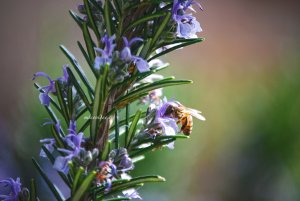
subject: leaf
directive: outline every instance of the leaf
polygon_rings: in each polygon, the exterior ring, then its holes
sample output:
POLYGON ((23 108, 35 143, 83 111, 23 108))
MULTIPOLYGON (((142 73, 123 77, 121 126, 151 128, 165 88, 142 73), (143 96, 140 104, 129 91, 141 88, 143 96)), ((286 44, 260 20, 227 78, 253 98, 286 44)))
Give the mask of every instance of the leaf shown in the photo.
MULTIPOLYGON (((152 83, 150 82, 148 83, 141 83, 131 89, 131 91, 134 91, 150 85, 153 83, 154 83, 153 81, 152 83)), ((166 77, 163 79, 162 79, 155 81, 156 82, 162 82, 170 80, 174 80, 176 78, 173 76, 169 76, 171 77, 166 77)))
POLYGON ((75 176, 74 179, 72 189, 72 194, 73 194, 75 193, 79 183, 79 180, 81 176, 84 172, 84 168, 83 167, 79 167, 78 171, 77 171, 75 176))
POLYGON ((84 132, 86 128, 90 125, 91 121, 89 118, 82 126, 79 130, 79 132, 84 132))
POLYGON ((73 73, 70 68, 66 67, 68 68, 66 68, 69 76, 69 78, 73 84, 76 90, 81 98, 85 104, 85 105, 89 111, 90 112, 92 112, 92 109, 88 99, 85 94, 83 90, 77 81, 73 73))
POLYGON ((31 179, 30 182, 30 201, 37 201, 37 194, 36 183, 34 179, 31 179))
POLYGON ((113 25, 111 19, 111 11, 110 2, 109 0, 105 0, 104 7, 104 19, 106 26, 108 36, 112 36, 113 34, 112 29, 113 31, 113 25))
MULTIPOLYGON (((197 39, 193 39, 187 42, 183 42, 178 45, 175 46, 168 49, 153 56, 149 59, 148 58, 148 62, 154 59, 164 55, 168 53, 183 47, 191 45, 197 43, 201 42, 205 39, 203 38, 199 38, 197 39)), ((185 40, 187 40, 186 38, 185 40)))
POLYGON ((78 15, 73 11, 71 10, 69 10, 69 13, 71 16, 81 29, 82 29, 82 27, 84 20, 78 15))
POLYGON ((93 101, 92 117, 90 131, 91 139, 94 139, 96 133, 98 128, 97 121, 98 123, 98 118, 97 118, 102 112, 104 105, 105 100, 107 95, 107 79, 108 75, 109 67, 107 64, 104 69, 103 75, 100 76, 97 81, 96 85, 94 103, 93 101))
POLYGON ((148 57, 151 52, 150 53, 151 48, 152 40, 153 42, 152 38, 149 38, 146 42, 141 51, 139 55, 140 57, 144 58, 148 58, 148 57))
POLYGON ((63 116, 65 120, 67 125, 69 125, 70 118, 67 107, 65 100, 62 93, 63 93, 62 90, 63 90, 60 83, 58 82, 60 81, 55 81, 55 87, 58 101, 63 114, 63 116))
POLYGON ((76 121, 78 119, 88 110, 86 106, 84 104, 84 108, 83 108, 78 112, 76 116, 76 121))
POLYGON ((133 158, 132 157, 132 162, 135 163, 136 163, 145 159, 145 156, 141 155, 133 158))
POLYGON ((105 145, 104 150, 101 154, 101 158, 100 156, 101 161, 103 161, 107 160, 107 157, 110 151, 111 147, 111 141, 108 141, 105 145))
POLYGON ((84 0, 84 3, 85 9, 87 13, 88 19, 95 34, 98 40, 102 39, 101 38, 99 31, 94 20, 94 17, 93 17, 90 5, 89 0, 84 0))
POLYGON ((119 3, 119 0, 113 0, 113 2, 115 6, 115 10, 118 16, 121 16, 122 12, 121 6, 120 3, 123 3, 121 2, 119 3))
POLYGON ((141 110, 138 110, 136 113, 136 114, 129 128, 128 135, 126 135, 125 140, 126 138, 126 143, 125 145, 127 149, 129 147, 132 140, 134 136, 137 129, 137 125, 142 113, 141 110))
POLYGON ((156 73, 160 71, 165 69, 165 68, 169 67, 169 63, 164 63, 163 65, 156 68, 152 69, 148 72, 143 73, 139 73, 136 75, 134 76, 138 79, 136 79, 137 82, 140 81, 145 78, 149 76, 154 73, 156 73))
POLYGON ((114 106, 117 108, 119 108, 126 105, 127 104, 136 100, 139 98, 141 94, 145 94, 147 95, 150 91, 161 88, 171 86, 186 84, 189 84, 193 82, 189 80, 161 80, 163 81, 158 81, 130 92, 126 95, 123 96, 115 101, 114 106))
POLYGON ((130 154, 130 156, 131 158, 136 157, 140 155, 142 155, 147 152, 151 151, 155 148, 162 146, 166 144, 168 144, 176 140, 177 139, 172 138, 174 139, 164 140, 166 141, 161 141, 157 143, 155 143, 149 146, 150 147, 142 148, 130 154))
POLYGON ((132 200, 130 198, 126 197, 117 197, 119 198, 106 199, 103 201, 117 201, 128 200, 132 200))
POLYGON ((119 149, 119 127, 118 123, 119 125, 119 119, 118 112, 116 109, 115 114, 115 149, 119 149))
POLYGON ((49 115, 51 119, 55 124, 58 123, 58 120, 55 113, 54 112, 51 108, 52 107, 49 107, 45 106, 45 108, 49 115))
POLYGON ((48 186, 53 194, 54 194, 55 198, 59 201, 63 201, 65 200, 62 194, 52 182, 48 177, 44 171, 42 169, 38 163, 33 157, 32 159, 33 163, 36 168, 48 186))
POLYGON ((154 143, 163 142, 163 140, 169 140, 184 139, 188 139, 191 137, 184 135, 182 135, 178 134, 180 135, 168 136, 158 136, 153 139, 154 138, 152 138, 141 140, 136 143, 132 145, 132 147, 136 147, 146 143, 152 142, 154 143))
POLYGON ((77 43, 82 53, 85 58, 85 59, 88 64, 88 65, 93 73, 95 77, 98 77, 98 73, 94 67, 93 62, 89 57, 89 56, 82 45, 78 40, 77 43))
POLYGON ((74 119, 76 116, 76 114, 73 107, 74 106, 73 101, 73 88, 71 84, 69 87, 68 85, 67 93, 67 97, 68 107, 70 119, 74 119))
MULTIPOLYGON (((110 190, 104 195, 107 196, 108 196, 121 191, 124 190, 131 188, 134 186, 150 182, 164 182, 165 180, 166 179, 160 176, 154 175, 156 176, 143 176, 134 178, 119 184, 114 185, 114 183, 112 186, 110 190)), ((101 193, 105 192, 104 191, 104 189, 99 192, 101 193)))
POLYGON ((94 7, 98 9, 101 14, 105 13, 104 12, 103 8, 98 4, 96 0, 90 0, 90 1, 93 5, 94 7))
MULTIPOLYGON (((116 109, 120 109, 124 107, 128 104, 133 102, 143 97, 148 95, 148 92, 143 92, 145 93, 139 93, 135 95, 125 99, 123 99, 119 102, 116 103, 118 104, 114 104, 114 108, 111 110, 116 109)), ((117 102, 119 100, 118 98, 117 102)))
POLYGON ((96 56, 95 57, 95 52, 94 48, 96 47, 93 41, 89 31, 88 27, 86 23, 83 23, 83 30, 82 28, 83 32, 84 40, 85 41, 88 54, 91 61, 94 61, 96 56))
POLYGON ((85 192, 87 191, 90 185, 94 179, 96 174, 95 170, 94 172, 93 170, 92 173, 91 171, 83 181, 76 192, 75 193, 73 197, 72 195, 71 201, 80 201, 85 192))
POLYGON ((162 22, 157 31, 156 31, 151 44, 151 47, 155 46, 156 43, 163 32, 165 28, 168 24, 171 18, 171 14, 170 12, 168 13, 167 14, 165 18, 162 22))
POLYGON ((170 64, 166 63, 165 64, 159 67, 154 69, 150 69, 150 71, 142 73, 137 72, 137 73, 125 80, 124 82, 116 84, 111 87, 110 91, 112 91, 125 85, 131 85, 127 83, 137 82, 149 76, 154 73, 156 73, 168 67, 169 65, 170 64))
POLYGON ((86 76, 82 68, 71 52, 69 52, 67 48, 62 45, 60 45, 60 48, 72 64, 77 73, 87 88, 91 97, 93 97, 93 93, 94 93, 93 89, 91 85, 86 77, 86 76))
MULTIPOLYGON (((130 116, 129 118, 130 112, 130 106, 131 105, 127 104, 125 110, 125 130, 126 128, 125 132, 125 136, 128 136, 129 128, 129 124, 130 116)), ((125 139, 125 147, 126 145, 126 137, 125 139)), ((126 95, 128 92, 127 90, 126 95)), ((121 123, 120 121, 119 125, 121 123)))
POLYGON ((133 28, 140 24, 145 23, 143 22, 147 22, 153 19, 164 16, 165 14, 166 16, 166 12, 157 12, 152 14, 142 17, 144 18, 142 18, 138 19, 130 24, 130 25, 125 28, 123 32, 123 35, 128 31, 133 28))
POLYGON ((62 137, 57 131, 54 125, 51 126, 51 131, 54 138, 56 142, 58 147, 60 148, 64 148, 66 147, 62 138, 62 137))

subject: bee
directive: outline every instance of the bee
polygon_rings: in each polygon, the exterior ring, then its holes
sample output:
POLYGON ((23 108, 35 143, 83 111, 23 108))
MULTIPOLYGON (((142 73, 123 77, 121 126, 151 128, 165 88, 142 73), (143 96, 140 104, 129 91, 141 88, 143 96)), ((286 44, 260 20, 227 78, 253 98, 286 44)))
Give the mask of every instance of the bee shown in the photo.
POLYGON ((177 102, 173 101, 175 102, 170 102, 166 108, 164 115, 168 117, 177 119, 177 123, 180 124, 181 124, 181 132, 186 135, 190 135, 192 131, 193 125, 193 117, 203 121, 205 120, 205 117, 202 116, 200 111, 194 109, 188 108, 182 105, 181 103, 177 102))

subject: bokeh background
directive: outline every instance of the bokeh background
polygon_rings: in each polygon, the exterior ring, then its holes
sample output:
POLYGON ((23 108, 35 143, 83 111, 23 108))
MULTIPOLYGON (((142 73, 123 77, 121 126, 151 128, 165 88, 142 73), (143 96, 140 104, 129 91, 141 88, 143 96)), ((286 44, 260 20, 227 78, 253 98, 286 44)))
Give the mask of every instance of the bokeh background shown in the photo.
MULTIPOLYGON (((162 59, 173 65, 162 74, 195 80, 193 85, 165 89, 166 96, 176 98, 186 105, 201 110, 207 119, 204 123, 195 121, 194 130, 190 140, 176 142, 175 151, 165 150, 148 154, 148 160, 138 163, 134 174, 139 175, 146 172, 150 174, 159 174, 167 178, 167 182, 160 184, 149 184, 139 190, 146 201, 283 201, 300 201, 300 34, 300 22, 299 1, 293 0, 280 1, 274 0, 214 0, 202 0, 205 12, 198 12, 198 18, 204 30, 199 36, 207 38, 205 42, 175 52, 162 59)), ((54 0, 48 1, 32 0, 22 1, 13 0, 1 2, 0 11, 0 98, 0 178, 21 176, 25 185, 36 173, 30 159, 39 155, 39 139, 49 135, 49 130, 40 126, 47 116, 38 100, 38 94, 33 88, 31 78, 35 71, 46 71, 55 77, 61 73, 60 67, 68 62, 58 48, 58 44, 65 44, 82 62, 82 58, 76 45, 76 40, 82 40, 81 32, 68 14, 68 9, 75 9, 79 1, 67 0, 54 0)), ((43 196, 43 200, 54 200, 48 196, 43 196)), ((41 188, 45 187, 41 180, 41 188)))

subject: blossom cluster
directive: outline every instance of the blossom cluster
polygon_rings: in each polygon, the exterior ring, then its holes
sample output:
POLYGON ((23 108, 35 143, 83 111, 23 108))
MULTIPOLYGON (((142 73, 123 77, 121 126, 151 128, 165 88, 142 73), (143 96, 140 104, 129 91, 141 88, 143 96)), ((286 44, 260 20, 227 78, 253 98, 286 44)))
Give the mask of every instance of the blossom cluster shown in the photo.
MULTIPOLYGON (((174 150, 175 139, 188 138, 192 131, 194 117, 200 120, 205 120, 200 111, 189 108, 174 99, 168 100, 164 97, 162 87, 192 83, 188 80, 176 80, 172 77, 164 77, 156 73, 169 65, 156 58, 169 52, 200 41, 197 37, 197 33, 202 31, 200 24, 191 12, 195 12, 193 6, 203 9, 200 4, 192 0, 156 1, 142 1, 138 0, 124 1, 117 0, 111 1, 84 0, 84 4, 78 6, 79 15, 71 11, 71 15, 82 30, 86 47, 77 42, 96 81, 96 85, 88 78, 74 56, 66 48, 60 47, 72 65, 64 65, 62 69, 62 76, 54 79, 44 72, 38 72, 33 75, 34 82, 40 77, 46 78, 47 84, 43 86, 34 83, 39 92, 39 98, 41 105, 45 107, 52 120, 43 124, 51 127, 52 137, 41 139, 42 147, 39 157, 48 159, 70 190, 67 200, 115 200, 142 199, 138 192, 139 187, 144 183, 166 181, 161 176, 150 176, 132 177, 132 172, 135 168, 135 163, 144 158, 144 153, 167 147, 174 150), (146 105, 148 109, 145 113, 138 109, 135 114, 129 114, 136 109, 132 103, 142 106, 146 105), (94 118, 83 118, 84 114, 94 118)), ((0 200, 11 201, 38 200, 29 196, 36 196, 33 192, 36 188, 33 184, 30 189, 22 188, 19 178, 15 179, 0 180, 0 200)), ((65 200, 34 158, 34 164, 45 180, 57 200, 65 200)))

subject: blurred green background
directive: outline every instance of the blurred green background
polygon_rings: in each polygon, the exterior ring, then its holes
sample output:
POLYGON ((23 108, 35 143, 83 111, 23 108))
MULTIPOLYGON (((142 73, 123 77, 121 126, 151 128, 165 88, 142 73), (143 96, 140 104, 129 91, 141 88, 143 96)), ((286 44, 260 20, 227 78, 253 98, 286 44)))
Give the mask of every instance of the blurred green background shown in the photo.
MULTIPOLYGON (((135 175, 148 174, 159 174, 167 178, 167 182, 160 184, 148 184, 140 190, 145 201, 284 201, 293 201, 300 200, 300 25, 299 1, 293 0, 282 1, 260 0, 229 0, 225 1, 219 0, 212 1, 202 0, 205 12, 198 12, 198 18, 204 30, 199 36, 207 38, 205 42, 177 51, 162 59, 173 65, 162 74, 195 80, 193 85, 165 89, 165 93, 170 98, 176 98, 187 106, 201 110, 207 119, 206 123, 195 121, 191 139, 177 142, 173 151, 166 150, 150 153, 146 160, 136 165, 135 175)), ((68 14, 68 9, 75 9, 79 1, 65 0, 55 0, 47 1, 33 0, 21 1, 1 1, 0 12, 0 64, 1 68, 0 79, 0 178, 21 176, 25 184, 36 174, 30 160, 32 156, 37 157, 39 152, 39 139, 50 135, 49 130, 40 126, 47 116, 38 99, 38 94, 33 88, 31 78, 35 71, 48 71, 53 77, 61 74, 60 67, 68 62, 58 48, 58 44, 65 44, 84 64, 76 44, 77 39, 82 41, 81 33, 68 14)), ((53 200, 48 196, 42 196, 43 200, 53 200)), ((45 187, 41 181, 41 188, 45 187)))

